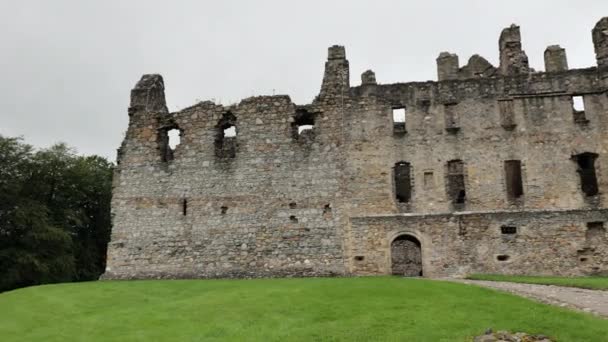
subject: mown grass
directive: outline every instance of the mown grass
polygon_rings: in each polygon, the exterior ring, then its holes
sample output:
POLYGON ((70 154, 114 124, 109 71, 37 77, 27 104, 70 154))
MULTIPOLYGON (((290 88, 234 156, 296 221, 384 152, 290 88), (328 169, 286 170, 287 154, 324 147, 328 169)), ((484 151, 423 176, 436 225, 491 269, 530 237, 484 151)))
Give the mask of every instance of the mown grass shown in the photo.
POLYGON ((605 341, 608 334, 608 321, 588 315, 537 303, 515 296, 479 287, 447 282, 391 277, 354 278, 227 280, 108 281, 37 286, 0 294, 0 341, 9 341, 435 341, 465 341, 489 328, 547 334, 561 341, 605 341))
MULTIPOLYGON (((505 282, 528 283, 532 284, 555 285, 600 290, 608 290, 608 277, 564 277, 542 276, 517 276, 505 275, 483 274, 475 274, 466 278, 476 280, 501 281, 505 282)), ((608 337, 606 339, 608 342, 608 337)))

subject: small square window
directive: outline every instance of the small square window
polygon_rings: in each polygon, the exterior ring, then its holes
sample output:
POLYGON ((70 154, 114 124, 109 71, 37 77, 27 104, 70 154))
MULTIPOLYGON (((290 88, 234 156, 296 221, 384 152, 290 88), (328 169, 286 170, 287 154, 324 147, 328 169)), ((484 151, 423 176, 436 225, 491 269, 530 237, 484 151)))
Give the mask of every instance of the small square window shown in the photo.
POLYGON ((501 233, 507 235, 512 235, 517 233, 517 227, 513 226, 502 226, 501 229, 501 233))
POLYGON ((393 114, 393 122, 396 123, 405 123, 405 109, 404 107, 400 107, 398 108, 393 108, 392 112, 393 114))

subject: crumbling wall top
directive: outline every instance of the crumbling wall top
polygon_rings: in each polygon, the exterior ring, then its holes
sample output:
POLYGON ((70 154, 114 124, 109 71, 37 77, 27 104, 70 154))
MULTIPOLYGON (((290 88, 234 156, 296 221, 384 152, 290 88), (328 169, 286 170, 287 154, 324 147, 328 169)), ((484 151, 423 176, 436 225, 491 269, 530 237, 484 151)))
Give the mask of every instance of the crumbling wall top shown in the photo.
POLYGON ((599 68, 608 68, 608 17, 604 17, 599 20, 595 26, 592 31, 592 35, 596 57, 597 62, 599 68))
POLYGON ((530 72, 528 58, 525 52, 522 48, 521 40, 520 27, 514 24, 511 25, 511 26, 502 30, 499 40, 500 62, 499 69, 502 75, 525 74, 530 72))
POLYGON ((549 45, 544 52, 545 72, 552 72, 563 71, 568 70, 567 58, 565 49, 558 45, 549 45))
POLYGON ((131 91, 131 102, 130 107, 136 110, 141 109, 150 112, 168 112, 166 105, 164 90, 164 82, 162 76, 158 74, 144 74, 131 91))
POLYGON ((368 70, 363 73, 362 73, 361 77, 362 85, 372 85, 377 84, 375 74, 372 70, 368 70))
POLYGON ((346 58, 345 47, 343 46, 338 45, 334 45, 328 48, 328 60, 340 59, 344 59, 346 58))
POLYGON ((519 26, 515 24, 511 24, 509 27, 505 28, 501 31, 501 34, 499 40, 499 46, 502 50, 503 49, 510 43, 517 43, 521 42, 521 37, 520 28, 519 26))

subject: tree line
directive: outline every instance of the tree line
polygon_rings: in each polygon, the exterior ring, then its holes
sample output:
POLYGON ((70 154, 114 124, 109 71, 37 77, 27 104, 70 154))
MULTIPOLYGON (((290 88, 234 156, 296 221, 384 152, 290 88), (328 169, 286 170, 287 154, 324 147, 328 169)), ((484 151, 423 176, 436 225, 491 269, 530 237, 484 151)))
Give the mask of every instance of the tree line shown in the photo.
POLYGON ((105 158, 98 156, 81 156, 64 144, 57 144, 47 149, 35 149, 18 138, 0 136, 0 292, 26 286, 48 283, 95 280, 104 272, 107 245, 110 237, 111 223, 110 207, 113 164, 105 158))

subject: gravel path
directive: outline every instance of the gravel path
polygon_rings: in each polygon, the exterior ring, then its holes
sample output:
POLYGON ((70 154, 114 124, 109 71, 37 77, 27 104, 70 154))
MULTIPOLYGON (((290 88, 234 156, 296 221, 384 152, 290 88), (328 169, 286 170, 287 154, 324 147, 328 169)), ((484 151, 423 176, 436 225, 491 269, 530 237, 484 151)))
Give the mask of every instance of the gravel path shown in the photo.
POLYGON ((548 304, 569 308, 597 315, 608 319, 608 291, 582 289, 578 288, 549 285, 544 285, 502 282, 459 279, 444 279, 444 280, 468 284, 472 284, 504 291, 519 295, 548 304))

